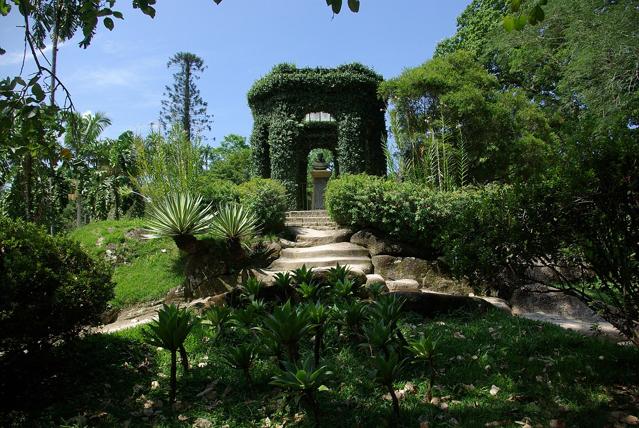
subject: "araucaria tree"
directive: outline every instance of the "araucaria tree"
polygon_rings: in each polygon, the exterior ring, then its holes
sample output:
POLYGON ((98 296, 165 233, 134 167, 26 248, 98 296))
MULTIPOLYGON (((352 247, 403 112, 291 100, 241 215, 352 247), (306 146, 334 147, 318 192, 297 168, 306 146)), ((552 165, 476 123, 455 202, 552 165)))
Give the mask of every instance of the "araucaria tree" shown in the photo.
POLYGON ((195 82, 200 78, 199 73, 203 72, 206 67, 202 59, 196 55, 188 52, 178 52, 167 62, 167 67, 177 66, 178 70, 173 76, 174 81, 172 86, 166 86, 160 119, 163 128, 168 129, 172 123, 180 123, 186 134, 188 140, 192 142, 192 137, 198 135, 203 131, 211 129, 212 116, 207 114, 207 104, 202 98, 195 82))

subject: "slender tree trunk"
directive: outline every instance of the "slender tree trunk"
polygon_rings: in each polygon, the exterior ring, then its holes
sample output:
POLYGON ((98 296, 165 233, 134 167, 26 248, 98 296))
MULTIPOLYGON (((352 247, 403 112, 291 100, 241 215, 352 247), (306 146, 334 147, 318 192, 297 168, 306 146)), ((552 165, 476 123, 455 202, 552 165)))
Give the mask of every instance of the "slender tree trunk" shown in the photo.
POLYGON ((387 388, 392 399, 392 403, 393 411, 391 422, 391 426, 397 426, 397 424, 399 420, 400 414, 399 401, 395 392, 392 384, 388 384, 387 388))
POLYGON ((50 103, 51 107, 55 105, 55 100, 57 68, 58 41, 59 37, 59 28, 60 24, 59 9, 60 0, 55 1, 54 12, 55 15, 54 20, 54 24, 52 38, 52 50, 51 73, 50 103))
POLYGON ((183 127, 187 137, 188 141, 191 142, 191 123, 190 100, 191 96, 190 92, 191 74, 191 63, 187 61, 185 65, 185 77, 183 117, 183 127))
POLYGON ((169 401, 171 404, 175 402, 177 383, 176 379, 177 365, 177 353, 174 349, 171 352, 171 365, 170 382, 170 386, 169 401))
POLYGON ((180 345, 179 349, 180 357, 183 368, 185 372, 188 372, 189 368, 188 356, 186 351, 184 345, 180 345))

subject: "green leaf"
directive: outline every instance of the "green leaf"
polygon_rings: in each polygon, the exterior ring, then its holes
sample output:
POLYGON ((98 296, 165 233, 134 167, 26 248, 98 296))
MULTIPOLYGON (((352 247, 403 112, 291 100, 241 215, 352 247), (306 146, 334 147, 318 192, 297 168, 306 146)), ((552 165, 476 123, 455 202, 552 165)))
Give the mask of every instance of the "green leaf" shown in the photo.
POLYGON ((112 31, 114 27, 114 22, 110 17, 106 17, 103 22, 105 27, 109 30, 112 31))
POLYGON ((506 15, 503 20, 503 24, 504 28, 508 31, 513 31, 515 28, 515 18, 511 15, 506 15))
POLYGON ((334 14, 339 14, 339 13, 341 10, 342 4, 342 0, 332 0, 331 4, 332 8, 334 14))
POLYGON ((222 1, 223 0, 213 0, 215 3, 219 5, 222 1))
POLYGON ((515 21, 514 25, 516 30, 522 30, 525 26, 527 22, 527 16, 525 15, 519 15, 515 20, 515 21))
POLYGON ((0 15, 5 16, 7 16, 11 9, 11 5, 5 0, 0 0, 0 15))
POLYGON ((0 48, 0 55, 2 55, 6 54, 6 50, 5 50, 2 48, 0 48))
POLYGON ((359 12, 360 6, 360 0, 348 0, 348 5, 350 10, 355 13, 359 12))
POLYGON ((43 101, 45 97, 45 93, 42 88, 38 83, 35 83, 32 87, 32 92, 38 102, 39 102, 43 101))
POLYGON ((113 11, 113 16, 118 19, 123 19, 123 15, 122 12, 118 11, 113 11))
POLYGON ((511 11, 513 12, 517 12, 520 10, 521 4, 521 0, 511 0, 511 11))
POLYGON ((545 15, 544 11, 540 5, 536 5, 532 10, 529 16, 529 24, 534 25, 541 22, 545 19, 545 15))
POLYGON ((112 15, 112 13, 111 9, 107 8, 104 8, 99 11, 97 15, 99 17, 108 16, 112 15))
POLYGON ((320 385, 318 389, 318 391, 322 392, 329 391, 331 390, 325 385, 320 385))

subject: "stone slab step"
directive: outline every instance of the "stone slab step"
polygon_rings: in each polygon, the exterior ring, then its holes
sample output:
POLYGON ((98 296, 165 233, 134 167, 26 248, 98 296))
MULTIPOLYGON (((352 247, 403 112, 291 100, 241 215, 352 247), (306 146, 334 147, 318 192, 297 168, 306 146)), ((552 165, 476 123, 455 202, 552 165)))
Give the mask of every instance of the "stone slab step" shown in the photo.
POLYGON ((342 266, 347 265, 361 270, 365 273, 368 273, 372 271, 372 264, 369 257, 318 257, 314 258, 307 258, 291 259, 281 258, 275 261, 269 268, 270 270, 289 271, 299 268, 305 265, 307 268, 328 267, 336 266, 338 263, 342 266))
POLYGON ((369 253, 367 249, 358 245, 347 242, 343 242, 339 243, 335 243, 302 248, 287 248, 282 250, 280 257, 284 259, 304 259, 330 257, 369 257, 369 253))
POLYGON ((313 217, 329 217, 328 212, 325 210, 310 210, 308 211, 290 211, 286 212, 286 218, 298 218, 302 217, 306 218, 313 217))
POLYGON ((337 224, 330 222, 290 222, 288 221, 284 223, 286 227, 303 227, 310 228, 314 229, 318 227, 328 227, 337 228, 337 224))

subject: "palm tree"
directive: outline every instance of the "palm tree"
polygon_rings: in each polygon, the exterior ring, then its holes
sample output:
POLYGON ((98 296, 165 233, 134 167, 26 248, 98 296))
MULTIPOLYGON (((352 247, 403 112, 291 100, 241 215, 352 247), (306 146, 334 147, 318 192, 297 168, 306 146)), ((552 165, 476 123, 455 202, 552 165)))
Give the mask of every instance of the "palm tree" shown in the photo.
POLYGON ((97 142, 99 137, 105 128, 111 124, 111 120, 103 113, 98 112, 94 114, 89 113, 85 114, 73 113, 69 114, 67 118, 67 124, 64 141, 67 148, 71 150, 73 158, 73 170, 76 181, 76 224, 79 228, 82 224, 82 202, 81 193, 83 186, 83 176, 85 175, 90 163, 96 166, 97 160, 88 149, 97 142))

